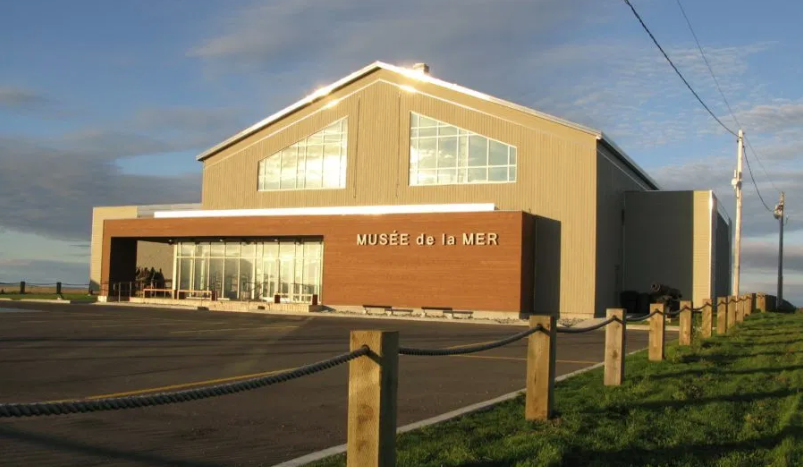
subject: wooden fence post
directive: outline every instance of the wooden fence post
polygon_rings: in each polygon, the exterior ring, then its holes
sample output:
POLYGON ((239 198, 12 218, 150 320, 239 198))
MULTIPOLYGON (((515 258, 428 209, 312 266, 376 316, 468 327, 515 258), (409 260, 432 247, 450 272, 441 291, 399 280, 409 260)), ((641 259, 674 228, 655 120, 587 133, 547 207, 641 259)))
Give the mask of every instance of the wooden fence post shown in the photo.
POLYGON ((349 361, 349 390, 347 436, 347 467, 395 467, 395 450, 398 373, 398 332, 367 330, 350 332, 350 349, 354 351, 366 345, 372 350, 369 355, 349 361))
POLYGON ((737 301, 736 316, 736 322, 738 323, 744 321, 745 313, 746 298, 743 294, 739 296, 736 296, 737 301))
POLYGON ((526 394, 525 416, 526 420, 548 420, 552 414, 555 373, 556 347, 556 317, 548 315, 535 315, 530 317, 530 327, 541 325, 544 330, 531 334, 528 339, 526 394))
POLYGON ((656 312, 656 314, 650 318, 649 345, 649 361, 660 361, 664 360, 665 340, 665 323, 666 319, 665 312, 665 304, 661 303, 654 303, 650 305, 650 313, 656 312))
POLYGON ((766 294, 762 293, 757 293, 756 296, 756 310, 762 312, 766 312, 767 310, 767 301, 766 294))
POLYGON ((679 345, 684 346, 690 346, 692 343, 692 301, 680 301, 679 328, 679 345))
POLYGON ((746 296, 747 298, 746 307, 745 311, 747 316, 751 315, 755 310, 754 305, 755 307, 755 295, 754 293, 750 293, 746 296))
POLYGON ((737 296, 729 296, 728 301, 727 311, 728 321, 728 330, 732 329, 736 323, 737 312, 738 298, 737 296))
POLYGON ((702 320, 702 325, 701 334, 703 338, 709 338, 712 336, 713 324, 713 305, 711 299, 703 299, 702 320))
POLYGON ((605 345, 605 356, 604 385, 609 386, 616 386, 621 385, 624 377, 624 366, 626 326, 626 310, 622 309, 607 309, 607 319, 615 318, 614 321, 606 326, 605 345))
POLYGON ((724 335, 727 333, 729 321, 728 320, 728 297, 718 297, 717 302, 717 335, 724 335))

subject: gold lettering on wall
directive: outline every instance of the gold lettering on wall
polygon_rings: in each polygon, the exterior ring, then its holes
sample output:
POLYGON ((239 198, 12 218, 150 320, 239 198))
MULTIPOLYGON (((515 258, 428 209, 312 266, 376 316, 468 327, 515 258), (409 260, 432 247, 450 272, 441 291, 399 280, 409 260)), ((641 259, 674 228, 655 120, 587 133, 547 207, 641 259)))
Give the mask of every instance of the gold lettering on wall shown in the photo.
POLYGON ((457 245, 458 239, 462 240, 461 246, 499 246, 499 234, 491 232, 467 232, 457 235, 443 233, 439 236, 424 233, 414 234, 415 239, 411 242, 411 234, 407 233, 400 233, 395 230, 389 233, 379 233, 357 234, 357 245, 362 246, 408 246, 412 245, 421 246, 453 246, 457 245))

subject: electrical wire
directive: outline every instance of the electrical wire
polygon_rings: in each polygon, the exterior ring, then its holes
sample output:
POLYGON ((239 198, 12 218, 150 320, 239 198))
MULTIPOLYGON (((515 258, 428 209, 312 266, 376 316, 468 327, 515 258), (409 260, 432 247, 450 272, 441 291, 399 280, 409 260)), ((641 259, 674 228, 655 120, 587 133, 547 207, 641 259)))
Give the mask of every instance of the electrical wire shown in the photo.
POLYGON ((723 91, 703 50, 697 36, 685 11, 680 1, 681 0, 676 0, 677 3, 684 18, 693 37, 703 59, 711 75, 722 98, 727 107, 730 114, 737 126, 741 128, 741 124, 735 115, 723 91))
MULTIPOLYGON (((726 106, 732 118, 739 128, 742 127, 726 97, 705 54, 699 40, 687 15, 682 5, 681 0, 675 0, 694 39, 699 51, 726 106)), ((750 141, 745 136, 744 138, 747 142, 748 146, 755 156, 755 158, 759 163, 763 171, 770 183, 777 191, 781 192, 774 183, 760 158, 758 153, 753 147, 750 141)))
POLYGON ((773 188, 780 193, 781 190, 776 186, 769 175, 769 174, 762 162, 760 157, 759 157, 758 153, 753 147, 749 140, 745 135, 744 140, 746 141, 749 148, 753 153, 756 157, 756 159, 759 163, 763 171, 773 188))
POLYGON ((723 123, 712 111, 692 87, 672 61, 649 29, 646 25, 643 20, 629 0, 622 0, 628 5, 635 16, 654 43, 674 70, 697 100, 714 119, 729 133, 736 136, 736 133, 723 123))
POLYGON ((750 165, 750 160, 745 151, 744 156, 752 182, 755 188, 759 198, 767 211, 771 213, 774 213, 773 209, 772 209, 767 205, 762 196, 757 184, 753 175, 752 169, 750 165))

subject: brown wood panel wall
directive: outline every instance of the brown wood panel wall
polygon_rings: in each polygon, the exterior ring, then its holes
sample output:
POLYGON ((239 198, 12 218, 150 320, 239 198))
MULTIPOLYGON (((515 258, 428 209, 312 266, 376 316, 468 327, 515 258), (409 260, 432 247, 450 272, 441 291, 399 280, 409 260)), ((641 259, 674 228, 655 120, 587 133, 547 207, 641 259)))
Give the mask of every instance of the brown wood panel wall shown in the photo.
POLYGON ((523 267, 522 261, 532 256, 523 245, 532 244, 531 217, 523 212, 497 212, 476 213, 255 217, 107 220, 104 229, 103 281, 115 275, 118 267, 116 250, 108 247, 124 238, 143 239, 158 239, 289 236, 324 237, 322 303, 332 305, 356 305, 371 304, 411 307, 433 306, 488 311, 529 311, 532 294, 531 263, 523 267), (388 233, 409 233, 409 246, 380 246, 358 245, 357 235, 388 233), (499 245, 471 246, 462 245, 462 233, 496 233, 499 245), (415 244, 421 233, 434 236, 435 244, 429 247, 415 244), (441 245, 443 234, 455 236, 457 245, 441 245))

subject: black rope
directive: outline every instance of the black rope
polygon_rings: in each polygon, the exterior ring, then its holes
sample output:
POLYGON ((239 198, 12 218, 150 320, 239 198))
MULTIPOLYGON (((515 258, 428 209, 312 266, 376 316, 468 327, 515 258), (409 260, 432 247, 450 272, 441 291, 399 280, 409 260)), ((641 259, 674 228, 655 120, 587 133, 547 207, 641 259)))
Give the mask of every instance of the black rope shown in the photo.
POLYGON ((611 323, 618 320, 615 316, 605 321, 588 327, 580 328, 560 327, 556 328, 558 333, 583 333, 596 330, 606 326, 611 323))
POLYGON ((654 311, 649 314, 639 318, 629 318, 628 316, 627 321, 630 322, 637 322, 644 321, 648 319, 657 314, 658 314, 658 311, 654 311))
POLYGON ((676 311, 668 311, 664 312, 665 316, 669 318, 673 318, 677 316, 679 316, 682 311, 686 310, 686 308, 682 309, 680 309, 676 311))
POLYGON ((545 329, 540 325, 528 329, 501 340, 489 343, 465 346, 456 348, 438 349, 428 349, 404 347, 399 347, 399 354, 405 355, 426 356, 442 356, 466 354, 479 352, 504 346, 528 336, 536 332, 545 329))
POLYGON ((273 375, 252 378, 241 381, 199 388, 148 395, 121 397, 115 397, 92 400, 81 400, 58 402, 30 403, 14 403, 0 404, 0 418, 66 414, 127 409, 177 403, 214 397, 255 389, 291 380, 316 373, 339 365, 359 357, 368 355, 370 350, 366 345, 360 349, 325 360, 273 375))

